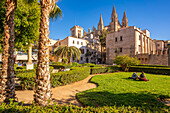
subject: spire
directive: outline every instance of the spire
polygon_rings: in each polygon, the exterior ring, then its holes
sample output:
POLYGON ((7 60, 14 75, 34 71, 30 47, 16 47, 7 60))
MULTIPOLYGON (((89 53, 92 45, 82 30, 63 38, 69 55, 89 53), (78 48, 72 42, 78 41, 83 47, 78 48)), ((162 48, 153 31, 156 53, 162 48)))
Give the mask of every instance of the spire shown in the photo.
POLYGON ((87 34, 87 33, 84 29, 84 36, 88 35, 87 34))
POLYGON ((103 25, 103 23, 102 14, 101 13, 100 18, 98 25, 101 24, 99 25, 103 25))
POLYGON ((114 5, 113 8, 113 9, 111 17, 111 21, 110 25, 111 27, 111 31, 117 31, 118 30, 118 26, 120 26, 117 16, 116 10, 114 5))
POLYGON ((93 32, 97 31, 96 30, 96 29, 93 25, 93 32))
POLYGON ((122 21, 122 27, 128 27, 128 21, 125 10, 124 13, 122 21))
POLYGON ((112 17, 117 17, 116 8, 115 10, 115 5, 113 6, 112 17))
POLYGON ((127 19, 126 12, 124 10, 123 20, 126 20, 127 19))
POLYGON ((88 33, 91 34, 91 29, 89 27, 88 33))
POLYGON ((98 30, 103 30, 104 26, 102 17, 102 13, 100 16, 100 19, 98 25, 98 30))

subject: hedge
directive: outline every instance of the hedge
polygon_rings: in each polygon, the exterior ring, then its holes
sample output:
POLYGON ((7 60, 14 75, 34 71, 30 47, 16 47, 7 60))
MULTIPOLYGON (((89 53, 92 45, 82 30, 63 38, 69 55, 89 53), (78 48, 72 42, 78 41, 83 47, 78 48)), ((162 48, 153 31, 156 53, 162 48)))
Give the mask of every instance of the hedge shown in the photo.
POLYGON ((117 66, 109 66, 107 67, 92 67, 91 69, 91 73, 89 74, 97 74, 106 73, 110 73, 119 71, 119 67, 117 66))
POLYGON ((115 106, 111 106, 95 107, 90 107, 90 106, 83 108, 84 107, 80 107, 73 105, 62 105, 62 106, 54 104, 55 105, 41 106, 36 105, 24 106, 22 102, 19 106, 17 102, 13 103, 11 101, 11 103, 7 105, 8 104, 2 103, 0 106, 0 113, 168 113, 170 110, 169 108, 150 108, 138 107, 134 107, 128 106, 130 107, 118 106, 120 107, 115 106))
POLYGON ((71 65, 67 65, 69 64, 61 65, 51 64, 49 65, 55 68, 53 69, 61 69, 59 68, 63 69, 65 66, 66 70, 68 68, 74 67, 71 65))
POLYGON ((90 75, 90 68, 88 67, 80 68, 82 67, 72 67, 70 71, 60 72, 51 74, 51 79, 52 77, 51 83, 52 87, 57 87, 57 86, 69 84, 74 82, 82 80, 86 78, 90 75))
POLYGON ((155 65, 143 64, 139 64, 141 65, 137 65, 135 66, 139 66, 152 67, 159 67, 168 68, 170 66, 160 65, 155 65))
MULTIPOLYGON (((18 79, 19 82, 20 80, 20 84, 23 90, 29 89, 32 90, 30 89, 35 89, 35 83, 36 73, 36 69, 29 70, 23 69, 21 70, 20 68, 19 70, 15 70, 15 75, 18 79)), ((50 66, 50 74, 53 70, 53 67, 50 66)))
MULTIPOLYGON (((79 67, 74 67, 69 71, 55 73, 51 73, 51 86, 54 87, 55 87, 68 84, 81 80, 85 79, 88 75, 89 77, 90 72, 90 68, 88 67, 81 68, 79 67)), ((16 74, 16 77, 19 78, 20 84, 22 87, 22 89, 31 89, 29 90, 35 89, 35 86, 36 70, 30 70, 26 71, 26 69, 23 73, 21 72, 16 74)))
POLYGON ((160 74, 169 75, 170 75, 170 68, 154 67, 145 67, 141 66, 143 67, 137 66, 131 66, 129 70, 129 71, 134 72, 142 72, 142 71, 146 73, 160 74))

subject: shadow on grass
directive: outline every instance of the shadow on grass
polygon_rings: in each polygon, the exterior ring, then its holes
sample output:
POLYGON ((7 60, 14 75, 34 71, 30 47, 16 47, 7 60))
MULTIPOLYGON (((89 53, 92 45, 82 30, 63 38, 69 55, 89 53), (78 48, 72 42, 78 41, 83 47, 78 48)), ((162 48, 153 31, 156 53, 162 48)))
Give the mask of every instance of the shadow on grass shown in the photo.
MULTIPOLYGON (((155 107, 162 107, 160 108, 168 107, 162 103, 158 101, 157 97, 159 97, 159 95, 153 94, 155 95, 148 93, 144 92, 136 93, 125 93, 117 94, 111 93, 107 91, 101 92, 91 92, 87 91, 85 92, 84 92, 77 94, 77 97, 81 103, 85 106, 101 107, 106 106, 113 106, 115 105, 119 107, 123 106, 140 107, 150 108, 155 107)), ((166 95, 163 96, 167 97, 166 95)))

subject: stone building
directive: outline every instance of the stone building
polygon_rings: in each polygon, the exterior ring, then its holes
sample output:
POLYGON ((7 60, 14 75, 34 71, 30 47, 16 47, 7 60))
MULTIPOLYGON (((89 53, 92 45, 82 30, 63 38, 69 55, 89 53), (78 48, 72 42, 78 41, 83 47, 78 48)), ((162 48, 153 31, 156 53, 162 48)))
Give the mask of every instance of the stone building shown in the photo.
POLYGON ((109 25, 103 28, 106 29, 110 32, 107 34, 106 41, 106 63, 109 64, 113 64, 113 62, 114 58, 118 55, 128 55, 131 57, 136 57, 140 60, 142 64, 146 64, 163 65, 168 65, 168 51, 167 44, 170 42, 166 41, 158 40, 154 40, 150 37, 150 33, 148 29, 142 30, 141 29, 134 26, 128 26, 128 19, 125 12, 124 13, 122 21, 122 24, 120 24, 116 11, 115 7, 114 5, 112 13, 110 25, 109 25))
MULTIPOLYGON (((100 54, 100 45, 99 41, 95 38, 94 38, 92 33, 91 35, 91 31, 89 28, 89 33, 87 34, 84 30, 84 33, 86 36, 83 35, 83 28, 77 25, 71 28, 71 36, 69 36, 62 40, 58 41, 55 45, 55 47, 57 47, 61 45, 74 46, 80 49, 81 53, 80 60, 76 59, 78 58, 73 58, 73 61, 71 62, 86 63, 97 63, 99 60, 101 55, 100 54)), ((57 57, 56 60, 58 60, 57 57)))

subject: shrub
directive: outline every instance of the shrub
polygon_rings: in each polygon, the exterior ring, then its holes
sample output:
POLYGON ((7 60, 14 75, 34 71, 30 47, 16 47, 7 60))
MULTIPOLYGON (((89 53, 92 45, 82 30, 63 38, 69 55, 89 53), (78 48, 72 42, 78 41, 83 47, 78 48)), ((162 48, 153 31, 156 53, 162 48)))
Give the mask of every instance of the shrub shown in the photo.
POLYGON ((68 64, 60 65, 51 64, 50 66, 54 67, 54 69, 58 69, 66 67, 64 68, 70 68, 74 66, 68 64))
POLYGON ((141 62, 138 60, 137 59, 137 58, 130 57, 126 55, 122 55, 124 56, 118 56, 115 58, 113 63, 114 63, 121 66, 122 70, 124 71, 128 71, 130 67, 130 66, 137 65, 141 62))
POLYGON ((36 70, 34 69, 35 70, 30 70, 18 71, 18 74, 17 72, 16 76, 20 82, 20 84, 23 90, 31 89, 35 89, 35 84, 36 70))
POLYGON ((64 63, 60 62, 52 62, 52 64, 57 65, 64 65, 64 63))
POLYGON ((85 108, 72 105, 66 105, 62 106, 54 104, 54 105, 43 106, 33 105, 28 106, 18 105, 18 103, 17 102, 13 103, 12 102, 9 104, 4 104, 6 103, 1 104, 0 111, 0 112, 5 113, 26 113, 24 112, 33 113, 50 113, 54 112, 59 113, 120 113, 146 113, 144 112, 153 113, 168 113, 169 111, 169 109, 167 108, 161 108, 155 107, 151 108, 147 108, 139 107, 141 108, 133 107, 129 106, 129 107, 120 106, 120 107, 115 106, 111 106, 95 107, 89 107, 91 106, 85 107, 85 108))
POLYGON ((150 67, 160 67, 165 68, 169 68, 169 66, 161 65, 153 65, 145 64, 141 64, 139 65, 135 65, 137 66, 150 67))
POLYGON ((69 84, 74 82, 82 80, 89 76, 90 72, 90 68, 88 67, 81 68, 79 67, 72 67, 70 71, 60 72, 51 74, 51 79, 52 77, 51 83, 52 87, 56 87, 57 86, 69 84))
POLYGON ((76 67, 80 66, 80 64, 76 62, 74 62, 73 61, 72 66, 76 67))
POLYGON ((116 72, 120 69, 119 68, 118 66, 110 66, 106 67, 92 67, 91 70, 91 74, 95 74, 108 73, 116 72))
MULTIPOLYGON (((55 73, 51 73, 51 80, 52 78, 51 83, 52 87, 57 87, 57 86, 69 84, 77 81, 85 79, 88 75, 89 77, 90 72, 90 68, 88 67, 81 68, 79 67, 74 67, 69 71, 55 73)), ((34 89, 35 87, 35 83, 36 71, 35 69, 33 70, 21 70, 17 72, 16 77, 19 78, 20 84, 22 87, 22 89, 34 89)), ((52 72, 53 67, 50 67, 50 72, 52 72)))
POLYGON ((129 71, 134 72, 142 72, 142 71, 146 73, 160 74, 169 75, 170 75, 170 68, 156 67, 146 67, 142 66, 144 67, 140 66, 131 66, 129 70, 129 71))
MULTIPOLYGON (((23 69, 17 69, 16 71, 15 69, 15 74, 18 79, 20 82, 20 84, 23 90, 31 89, 35 89, 35 83, 36 73, 36 69, 29 70, 23 69)), ((53 70, 53 67, 50 66, 49 69, 50 67, 50 74, 53 70)))
POLYGON ((84 63, 86 64, 82 64, 82 66, 94 67, 96 65, 92 63, 84 63))
POLYGON ((20 67, 16 67, 16 69, 26 69, 26 66, 18 66, 20 67))

